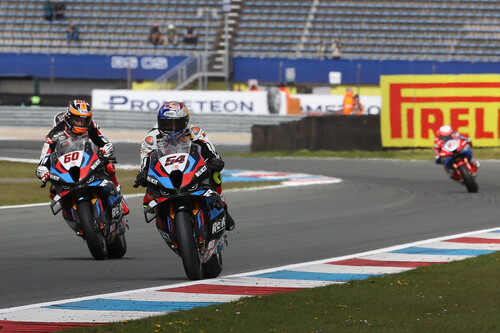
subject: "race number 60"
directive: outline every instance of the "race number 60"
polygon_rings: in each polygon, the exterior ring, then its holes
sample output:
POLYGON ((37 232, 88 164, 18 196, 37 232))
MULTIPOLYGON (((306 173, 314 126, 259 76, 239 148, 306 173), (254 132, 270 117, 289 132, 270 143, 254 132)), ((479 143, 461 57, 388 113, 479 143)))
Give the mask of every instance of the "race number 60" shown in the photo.
POLYGON ((78 160, 80 152, 76 151, 75 152, 66 154, 64 157, 64 163, 68 163, 72 161, 78 160))

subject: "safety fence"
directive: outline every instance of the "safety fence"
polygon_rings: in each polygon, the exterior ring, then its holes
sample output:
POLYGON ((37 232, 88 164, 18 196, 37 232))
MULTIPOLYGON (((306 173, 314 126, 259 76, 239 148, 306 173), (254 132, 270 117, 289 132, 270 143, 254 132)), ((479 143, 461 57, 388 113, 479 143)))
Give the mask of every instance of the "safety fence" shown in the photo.
MULTIPOLYGON (((300 119, 305 116, 299 115, 253 115, 231 114, 200 114, 190 113, 190 122, 197 125, 209 132, 225 132, 250 133, 254 125, 275 125, 300 119)), ((52 125, 54 116, 59 112, 64 111, 64 108, 44 107, 16 107, 2 106, 0 109, 0 127, 46 127, 52 125)), ((156 112, 128 111, 106 110, 93 110, 93 117, 99 124, 102 128, 107 128, 127 130, 149 130, 156 121, 156 112)))

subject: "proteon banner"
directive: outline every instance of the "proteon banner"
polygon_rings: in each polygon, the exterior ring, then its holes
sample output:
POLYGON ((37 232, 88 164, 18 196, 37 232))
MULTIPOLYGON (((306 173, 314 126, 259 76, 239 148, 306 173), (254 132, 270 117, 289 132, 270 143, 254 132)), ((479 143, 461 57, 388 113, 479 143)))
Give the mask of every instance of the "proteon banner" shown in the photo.
POLYGON ((381 124, 382 146, 387 147, 432 147, 436 129, 443 125, 449 125, 456 131, 471 138, 475 146, 499 146, 500 142, 500 75, 492 74, 483 75, 406 75, 381 76, 382 99, 381 124))
POLYGON ((112 90, 96 89, 92 91, 92 105, 94 109, 102 109, 132 111, 157 111, 160 106, 166 101, 180 101, 186 104, 191 113, 216 113, 239 114, 268 114, 267 92, 241 92, 219 91, 182 91, 178 90, 158 91, 130 90, 112 90))

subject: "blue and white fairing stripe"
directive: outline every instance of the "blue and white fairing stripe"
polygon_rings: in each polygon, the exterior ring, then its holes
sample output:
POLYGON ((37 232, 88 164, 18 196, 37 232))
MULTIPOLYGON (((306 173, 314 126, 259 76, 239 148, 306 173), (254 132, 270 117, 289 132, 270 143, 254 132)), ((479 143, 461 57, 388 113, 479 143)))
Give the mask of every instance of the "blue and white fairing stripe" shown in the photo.
MULTIPOLYGON (((55 169, 53 165, 51 165, 50 169, 50 173, 57 176, 67 183, 76 183, 68 172, 68 170, 64 170, 67 172, 62 172, 56 169, 55 169)), ((88 164, 90 160, 90 155, 84 151, 82 161, 80 168, 84 167, 88 164)))

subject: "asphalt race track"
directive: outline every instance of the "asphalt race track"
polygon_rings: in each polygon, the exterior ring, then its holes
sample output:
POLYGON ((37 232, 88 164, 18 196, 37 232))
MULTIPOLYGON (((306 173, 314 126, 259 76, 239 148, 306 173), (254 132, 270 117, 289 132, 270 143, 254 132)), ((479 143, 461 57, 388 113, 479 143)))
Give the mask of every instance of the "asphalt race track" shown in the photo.
MULTIPOLYGON (((224 275, 240 273, 279 266, 352 254, 415 241, 499 226, 500 196, 500 180, 497 176, 500 163, 483 160, 478 175, 479 193, 469 194, 463 186, 448 179, 441 167, 433 164, 430 157, 429 161, 413 161, 326 159, 225 158, 227 169, 242 169, 299 172, 341 178, 342 183, 250 191, 227 191, 225 195, 238 228, 228 235, 229 247, 224 250, 224 275)), ((128 217, 130 228, 127 234, 128 252, 122 260, 93 261, 84 242, 76 237, 60 216, 53 216, 48 206, 0 209, 0 308, 4 308, 48 301, 178 283, 186 281, 181 262, 166 246, 153 224, 146 224, 143 220, 140 197, 127 199, 132 211, 128 217)), ((41 143, 24 141, 0 141, 0 157, 38 158, 41 143)), ((138 144, 117 144, 118 162, 138 164, 138 144)))

